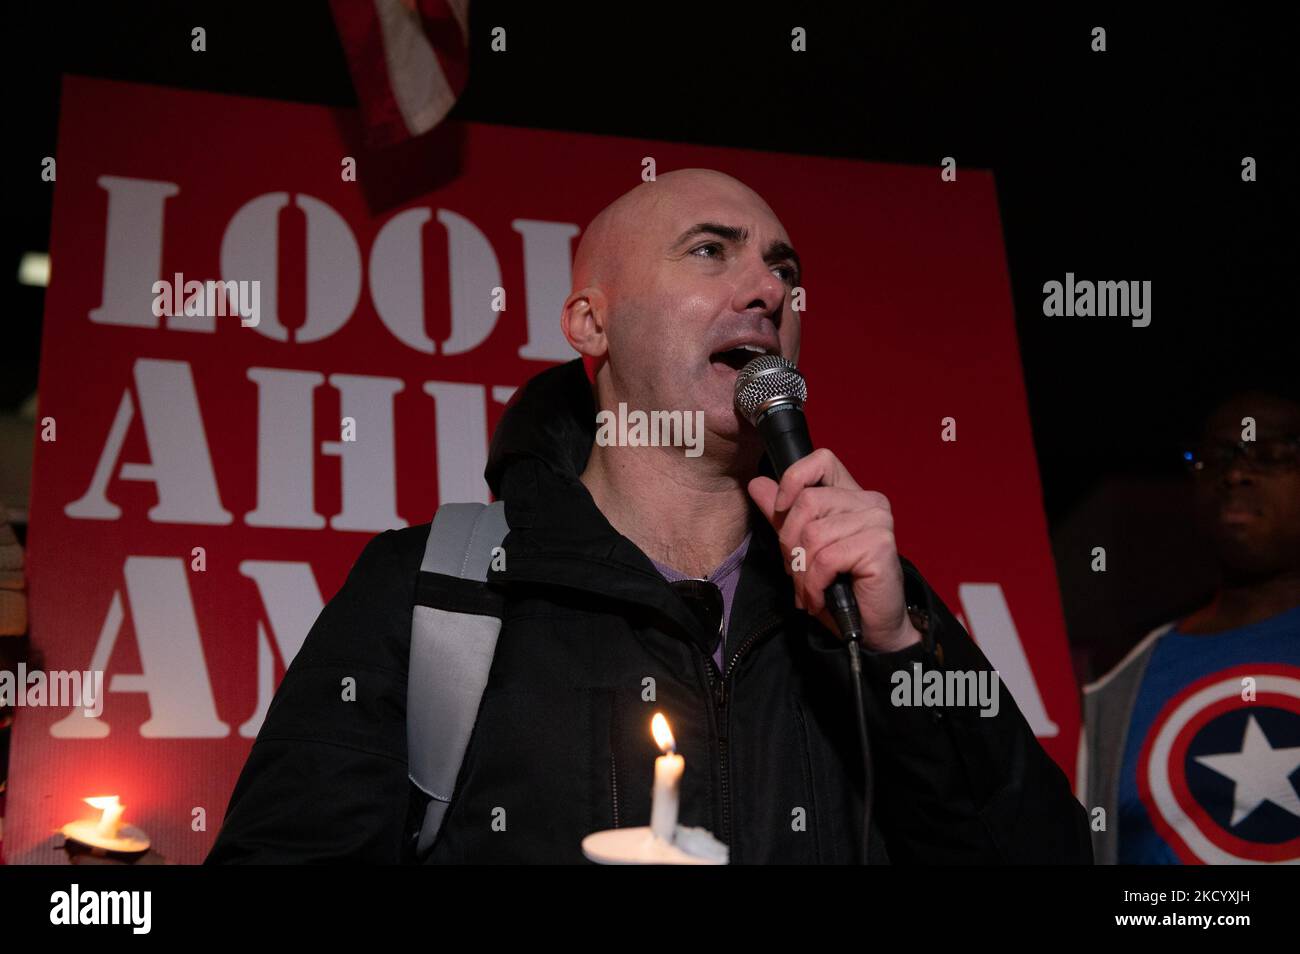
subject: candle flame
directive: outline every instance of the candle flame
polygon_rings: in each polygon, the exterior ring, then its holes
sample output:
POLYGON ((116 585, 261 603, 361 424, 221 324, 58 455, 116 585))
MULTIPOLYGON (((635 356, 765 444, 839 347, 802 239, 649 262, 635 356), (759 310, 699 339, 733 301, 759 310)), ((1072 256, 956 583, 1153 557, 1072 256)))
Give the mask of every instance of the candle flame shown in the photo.
POLYGON ((656 713, 652 720, 652 733, 656 743, 665 754, 675 752, 675 740, 665 717, 660 713, 656 713))
POLYGON ((86 797, 85 802, 93 807, 101 810, 101 816, 96 826, 97 833, 108 838, 115 838, 118 834, 124 809, 117 795, 86 797))

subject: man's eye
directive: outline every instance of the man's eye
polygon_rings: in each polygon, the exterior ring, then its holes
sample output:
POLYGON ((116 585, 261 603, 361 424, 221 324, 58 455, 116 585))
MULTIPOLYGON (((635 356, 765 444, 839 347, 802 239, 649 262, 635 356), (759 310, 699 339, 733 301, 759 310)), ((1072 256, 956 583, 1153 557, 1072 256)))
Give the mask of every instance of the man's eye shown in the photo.
MULTIPOLYGON (((691 254, 695 255, 702 249, 710 248, 720 252, 722 251, 722 244, 719 242, 706 242, 705 244, 695 246, 695 248, 691 249, 691 254)), ((705 256, 709 258, 713 256, 705 256)))
POLYGON ((1263 462, 1272 464, 1287 463, 1300 459, 1300 442, 1286 439, 1260 440, 1256 456, 1263 462))
POLYGON ((779 266, 773 269, 773 273, 785 273, 781 280, 792 285, 796 283, 797 279, 796 270, 791 266, 779 266))

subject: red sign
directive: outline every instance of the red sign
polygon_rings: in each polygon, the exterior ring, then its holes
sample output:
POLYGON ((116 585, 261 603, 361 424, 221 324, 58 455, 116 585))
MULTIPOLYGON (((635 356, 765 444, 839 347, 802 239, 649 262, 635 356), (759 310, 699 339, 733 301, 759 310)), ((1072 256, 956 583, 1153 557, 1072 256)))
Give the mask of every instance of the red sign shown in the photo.
POLYGON ((968 625, 1053 757, 1072 775, 1079 717, 1033 453, 992 176, 970 169, 945 182, 939 170, 470 124, 449 124, 403 150, 368 154, 353 112, 70 77, 63 90, 30 535, 32 638, 48 670, 104 671, 102 713, 38 705, 17 712, 5 850, 12 863, 56 861, 54 829, 89 812, 82 797, 115 794, 168 861, 197 862, 206 854, 279 677, 365 543, 380 530, 427 522, 440 501, 489 499, 482 477, 489 437, 512 390, 541 369, 574 356, 558 329, 576 237, 598 209, 639 182, 648 156, 659 170, 708 166, 736 176, 767 198, 800 251, 808 275, 802 365, 812 385, 808 412, 816 441, 836 451, 861 484, 891 498, 900 544, 968 625), (228 282, 213 299, 206 282, 228 282))

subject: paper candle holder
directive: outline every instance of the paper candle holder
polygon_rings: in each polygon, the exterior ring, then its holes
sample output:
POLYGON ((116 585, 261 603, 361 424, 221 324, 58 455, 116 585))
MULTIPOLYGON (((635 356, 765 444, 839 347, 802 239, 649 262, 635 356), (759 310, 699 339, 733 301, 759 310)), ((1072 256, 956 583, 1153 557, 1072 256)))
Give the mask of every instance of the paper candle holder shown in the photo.
POLYGON ((124 808, 116 795, 91 797, 84 799, 86 803, 101 810, 100 818, 82 819, 65 824, 60 830, 65 839, 64 848, 71 854, 88 853, 97 856, 117 856, 131 858, 143 855, 150 848, 150 839, 140 828, 120 822, 124 808))

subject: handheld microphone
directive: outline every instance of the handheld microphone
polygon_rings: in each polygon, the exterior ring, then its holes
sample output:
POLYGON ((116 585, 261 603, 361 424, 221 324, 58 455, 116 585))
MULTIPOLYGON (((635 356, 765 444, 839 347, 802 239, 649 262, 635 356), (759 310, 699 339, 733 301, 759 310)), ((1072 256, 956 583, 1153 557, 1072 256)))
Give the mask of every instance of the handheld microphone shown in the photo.
MULTIPOLYGON (((807 382, 793 363, 778 355, 761 355, 751 360, 741 369, 735 385, 734 402, 737 411, 759 431, 778 480, 789 466, 811 453, 813 449, 802 407, 807 398, 807 382)), ((870 848, 874 792, 872 762, 862 683, 861 645, 863 629, 849 574, 841 573, 825 591, 826 605, 847 645, 852 681, 856 720, 863 763, 864 790, 861 852, 863 864, 871 864, 870 848)))
MULTIPOLYGON (((735 384, 734 403, 737 411, 759 431, 778 480, 789 466, 812 453, 813 447, 802 408, 807 399, 807 382, 793 363, 781 356, 766 354, 755 357, 742 367, 735 384)), ((843 638, 853 642, 861 642, 863 629, 849 575, 841 573, 825 592, 826 606, 843 638)))

